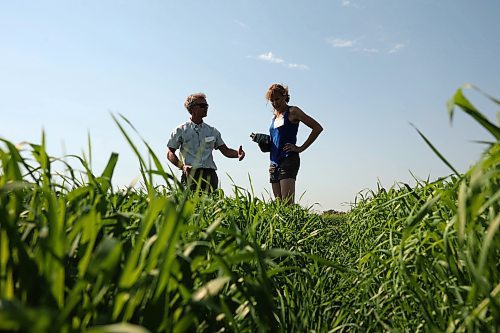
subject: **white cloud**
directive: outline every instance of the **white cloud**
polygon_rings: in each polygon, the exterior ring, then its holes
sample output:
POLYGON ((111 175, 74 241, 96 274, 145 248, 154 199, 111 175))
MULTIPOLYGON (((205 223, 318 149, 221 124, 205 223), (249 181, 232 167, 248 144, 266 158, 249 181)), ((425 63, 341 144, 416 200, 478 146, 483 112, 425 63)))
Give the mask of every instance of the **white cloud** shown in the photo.
POLYGON ((406 47, 406 44, 404 43, 399 43, 395 45, 387 52, 390 54, 399 52, 401 50, 406 47))
POLYGON ((275 57, 273 53, 271 52, 267 52, 269 53, 262 54, 258 56, 259 59, 270 62, 275 63, 283 63, 284 61, 283 59, 275 57))
POLYGON ((290 68, 298 69, 303 70, 309 69, 310 68, 306 65, 302 64, 288 64, 287 67, 290 68))
POLYGON ((378 53, 379 51, 379 49, 375 48, 361 48, 363 49, 359 49, 359 51, 367 53, 378 53))
POLYGON ((350 0, 341 0, 340 2, 342 7, 345 7, 358 8, 358 9, 362 7, 358 4, 350 0))
POLYGON ((233 20, 235 24, 239 25, 240 27, 245 29, 249 29, 248 25, 243 22, 242 22, 238 20, 233 20))
POLYGON ((287 63, 284 59, 276 57, 270 50, 269 52, 262 54, 256 57, 260 60, 273 63, 280 64, 287 67, 287 68, 305 70, 310 68, 305 64, 287 63))
POLYGON ((381 41, 381 43, 386 45, 372 46, 367 47, 361 44, 367 44, 365 43, 360 43, 365 37, 360 37, 356 39, 345 39, 330 37, 325 40, 328 44, 335 48, 341 48, 348 49, 355 52, 370 53, 375 53, 386 52, 389 54, 396 53, 407 47, 409 43, 407 42, 401 42, 389 46, 387 42, 381 41))
POLYGON ((349 48, 354 46, 355 42, 354 40, 348 40, 336 38, 328 38, 327 41, 329 44, 336 48, 349 48))

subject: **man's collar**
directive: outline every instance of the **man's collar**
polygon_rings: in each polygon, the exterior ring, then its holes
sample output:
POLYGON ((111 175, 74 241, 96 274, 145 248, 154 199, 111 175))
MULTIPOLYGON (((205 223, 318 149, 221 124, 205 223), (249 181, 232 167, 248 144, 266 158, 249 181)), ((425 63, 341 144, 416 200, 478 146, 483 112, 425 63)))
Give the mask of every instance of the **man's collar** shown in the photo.
POLYGON ((190 122, 192 126, 197 127, 203 127, 204 123, 202 120, 199 124, 195 123, 192 119, 189 119, 189 123, 190 122))

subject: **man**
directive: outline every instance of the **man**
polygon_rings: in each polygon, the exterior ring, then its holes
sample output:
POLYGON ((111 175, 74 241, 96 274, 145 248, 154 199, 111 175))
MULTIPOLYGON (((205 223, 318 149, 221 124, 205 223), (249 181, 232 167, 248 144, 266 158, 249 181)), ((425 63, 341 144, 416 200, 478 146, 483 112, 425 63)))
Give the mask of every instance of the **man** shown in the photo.
POLYGON ((201 93, 196 93, 188 96, 184 104, 190 115, 190 120, 180 125, 174 129, 167 144, 167 157, 170 162, 183 171, 181 180, 183 184, 187 184, 191 190, 195 190, 200 181, 200 189, 210 192, 218 188, 218 177, 216 171, 217 168, 213 160, 212 151, 215 149, 219 150, 223 155, 229 158, 238 158, 240 162, 246 155, 241 146, 236 150, 227 147, 222 139, 219 131, 215 128, 203 122, 203 118, 207 117, 208 105, 205 94, 201 93), (177 149, 180 149, 181 161, 175 153, 177 149))

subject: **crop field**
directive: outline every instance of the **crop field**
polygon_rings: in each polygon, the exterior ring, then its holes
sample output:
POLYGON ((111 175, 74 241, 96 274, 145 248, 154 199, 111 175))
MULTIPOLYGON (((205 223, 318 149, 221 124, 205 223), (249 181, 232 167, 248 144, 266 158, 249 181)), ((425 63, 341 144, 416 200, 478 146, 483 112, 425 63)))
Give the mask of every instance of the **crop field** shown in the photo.
POLYGON ((450 102, 450 117, 456 107, 473 117, 492 137, 479 161, 465 173, 459 173, 419 130, 421 137, 454 173, 438 180, 418 181, 414 187, 404 183, 359 193, 350 212, 343 214, 319 214, 298 205, 287 205, 259 198, 250 191, 235 186, 230 194, 221 191, 208 195, 185 191, 162 165, 161 160, 144 141, 149 156, 143 158, 125 128, 134 128, 123 118, 113 118, 141 164, 142 186, 138 189, 116 189, 111 179, 119 156, 112 154, 103 172, 92 171, 86 157, 72 156, 78 167, 48 155, 44 142, 17 146, 3 138, 0 150, 0 331, 15 332, 386 332, 498 332, 500 325, 500 129, 471 105, 459 89, 450 102), (65 173, 55 171, 55 165, 64 165, 65 173), (155 185, 153 177, 161 177, 163 185, 155 185))

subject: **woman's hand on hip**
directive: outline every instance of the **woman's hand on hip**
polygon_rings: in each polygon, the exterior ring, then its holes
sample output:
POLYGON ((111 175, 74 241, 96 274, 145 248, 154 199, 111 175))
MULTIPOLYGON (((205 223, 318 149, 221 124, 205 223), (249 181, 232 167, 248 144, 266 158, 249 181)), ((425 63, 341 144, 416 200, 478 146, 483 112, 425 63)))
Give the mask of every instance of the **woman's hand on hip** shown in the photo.
POLYGON ((303 151, 301 147, 291 143, 287 143, 286 145, 285 143, 283 150, 286 152, 294 152, 301 153, 303 151))

